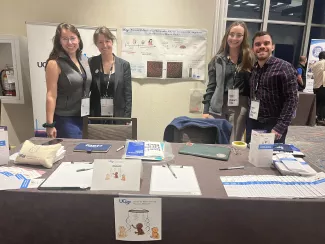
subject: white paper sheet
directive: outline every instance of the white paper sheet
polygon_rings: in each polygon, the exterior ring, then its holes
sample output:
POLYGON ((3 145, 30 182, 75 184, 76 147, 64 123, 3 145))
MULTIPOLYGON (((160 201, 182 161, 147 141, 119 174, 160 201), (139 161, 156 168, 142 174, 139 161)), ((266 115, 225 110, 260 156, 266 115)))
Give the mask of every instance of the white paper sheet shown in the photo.
POLYGON ((158 165, 160 166, 153 166, 152 169, 150 188, 150 194, 157 195, 201 195, 201 191, 195 174, 194 168, 191 166, 180 166, 172 165, 170 166, 172 170, 175 174, 177 178, 175 178, 169 168, 166 166, 158 165))

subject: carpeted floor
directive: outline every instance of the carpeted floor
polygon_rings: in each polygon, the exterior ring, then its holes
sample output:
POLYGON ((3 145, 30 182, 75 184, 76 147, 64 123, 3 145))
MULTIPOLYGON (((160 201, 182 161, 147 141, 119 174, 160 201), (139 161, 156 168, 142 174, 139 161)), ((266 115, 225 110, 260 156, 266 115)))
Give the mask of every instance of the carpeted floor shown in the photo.
POLYGON ((305 160, 309 163, 313 164, 319 168, 320 170, 325 171, 325 126, 316 126, 312 127, 306 126, 290 126, 288 130, 288 134, 286 140, 286 144, 292 144, 299 148, 306 155, 305 160))

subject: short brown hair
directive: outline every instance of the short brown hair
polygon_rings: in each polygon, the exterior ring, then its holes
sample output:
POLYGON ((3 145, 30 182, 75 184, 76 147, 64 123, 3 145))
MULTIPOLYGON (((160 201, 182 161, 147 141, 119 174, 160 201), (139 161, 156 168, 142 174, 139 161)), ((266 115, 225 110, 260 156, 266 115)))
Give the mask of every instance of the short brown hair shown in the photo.
POLYGON ((257 37, 266 36, 264 35, 268 35, 272 38, 271 39, 273 43, 273 38, 271 34, 269 32, 265 31, 259 31, 257 32, 256 32, 252 39, 252 46, 254 46, 254 42, 257 37))
POLYGON ((93 36, 93 41, 95 45, 97 45, 98 37, 100 34, 104 35, 104 37, 113 42, 116 38, 107 27, 103 26, 102 27, 98 27, 95 31, 94 35, 93 36))

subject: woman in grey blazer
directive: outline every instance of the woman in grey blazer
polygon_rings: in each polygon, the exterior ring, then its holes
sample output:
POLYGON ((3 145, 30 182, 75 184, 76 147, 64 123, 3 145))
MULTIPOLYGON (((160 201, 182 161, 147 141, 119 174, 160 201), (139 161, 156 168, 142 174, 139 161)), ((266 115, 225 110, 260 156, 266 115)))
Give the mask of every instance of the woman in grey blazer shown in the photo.
POLYGON ((132 91, 131 76, 130 63, 114 55, 112 51, 113 41, 115 40, 115 36, 111 33, 107 27, 100 27, 96 29, 93 38, 94 42, 101 54, 93 57, 89 59, 89 63, 92 75, 92 79, 90 101, 90 116, 98 117, 103 116, 123 117, 130 118, 132 109, 132 91))

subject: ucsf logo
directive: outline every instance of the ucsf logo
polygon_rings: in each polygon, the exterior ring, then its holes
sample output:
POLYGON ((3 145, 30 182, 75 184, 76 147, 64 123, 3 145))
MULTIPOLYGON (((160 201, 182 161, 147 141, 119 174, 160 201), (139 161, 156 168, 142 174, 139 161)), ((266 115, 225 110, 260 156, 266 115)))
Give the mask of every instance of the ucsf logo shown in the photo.
POLYGON ((127 205, 131 203, 132 202, 126 199, 119 199, 119 202, 122 203, 126 204, 127 205))

